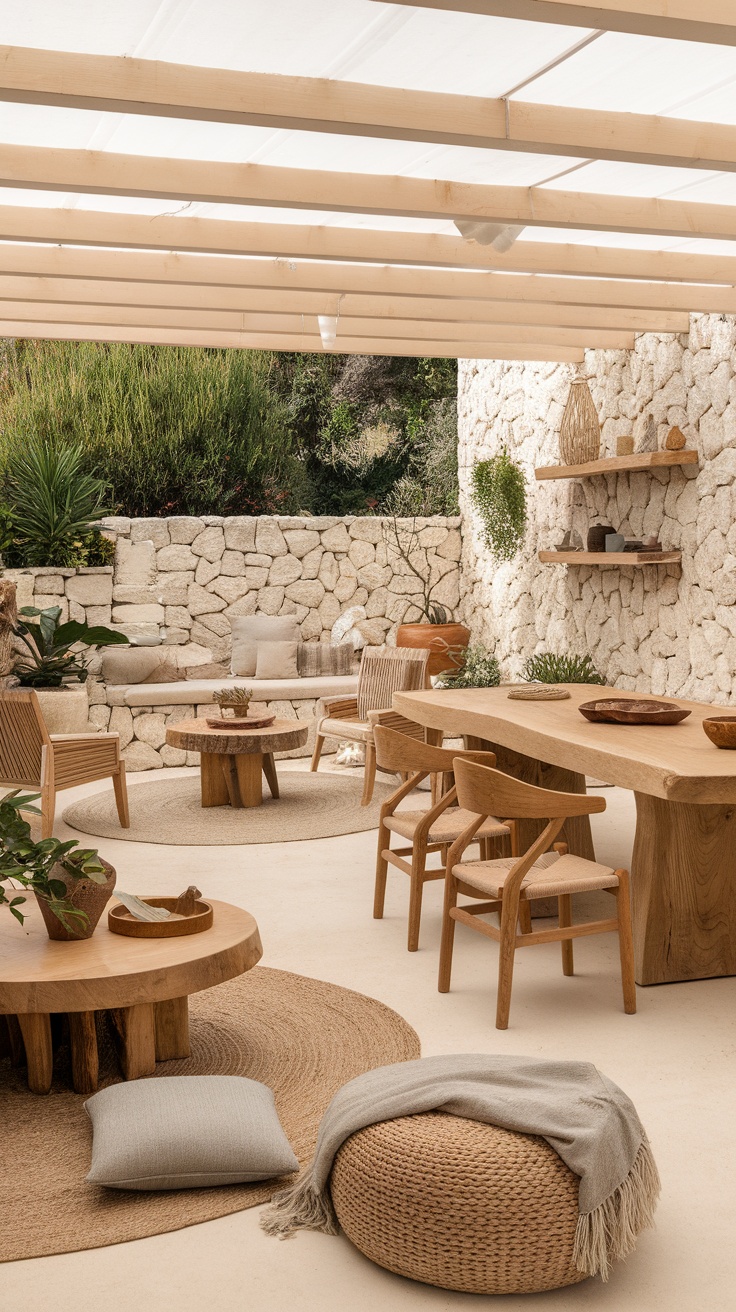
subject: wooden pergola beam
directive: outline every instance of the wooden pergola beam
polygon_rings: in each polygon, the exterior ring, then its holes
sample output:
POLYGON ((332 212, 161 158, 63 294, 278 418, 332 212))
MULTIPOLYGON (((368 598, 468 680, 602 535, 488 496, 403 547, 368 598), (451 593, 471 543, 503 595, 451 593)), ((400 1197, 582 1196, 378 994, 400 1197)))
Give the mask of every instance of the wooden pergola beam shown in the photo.
POLYGON ((341 338, 330 352, 325 352, 320 337, 311 334, 289 335, 214 330, 85 324, 81 325, 0 320, 0 338, 147 343, 277 351, 304 351, 339 354, 427 356, 437 358, 483 358, 508 360, 583 363, 585 351, 581 348, 498 342, 487 347, 475 342, 446 342, 419 340, 364 338, 341 338))
POLYGON ((248 204, 441 220, 467 218, 509 225, 540 226, 725 239, 736 238, 736 206, 641 197, 580 193, 541 187, 496 186, 398 176, 339 172, 132 155, 107 152, 0 144, 0 184, 46 190, 230 204, 248 204))
POLYGON ((345 317, 379 318, 388 320, 409 319, 440 322, 538 325, 646 332, 688 332, 690 315, 679 311, 565 305, 413 296, 388 296, 348 293, 341 297, 333 293, 197 285, 113 280, 0 275, 0 301, 64 303, 68 305, 174 307, 272 313, 285 312, 316 315, 341 313, 345 317))
MULTIPOLYGON (((98 305, 92 306, 46 302, 0 301, 0 315, 11 321, 69 324, 85 324, 219 330, 257 334, 320 335, 316 316, 294 313, 240 311, 194 308, 98 305)), ((535 325, 438 322, 410 319, 389 320, 341 315, 338 322, 339 337, 383 340, 387 338, 452 343, 456 340, 488 346, 495 342, 595 348, 600 349, 633 349, 635 334, 623 331, 535 325)))
POLYGON ((209 254, 246 255, 429 266, 613 278, 674 280, 736 284, 736 256, 712 256, 685 252, 653 251, 547 242, 517 241, 508 253, 499 254, 491 247, 445 235, 363 229, 181 217, 129 215, 90 210, 0 205, 0 241, 35 242, 209 254))
MULTIPOLYGON (((625 32, 641 35, 725 45, 736 45, 736 11, 731 0, 701 0, 696 4, 691 0, 422 0, 420 7, 543 22, 551 24, 625 32)), ((417 7, 417 0, 392 0, 393 3, 417 7)))
POLYGON ((338 81, 328 79, 245 72, 116 56, 0 46, 0 100, 98 111, 266 126, 280 129, 365 136, 493 149, 719 170, 736 170, 736 126, 641 114, 608 112, 338 81))
POLYGON ((180 284, 317 291, 338 295, 350 293, 396 296, 425 296, 510 302, 669 310, 712 313, 736 313, 736 288, 706 285, 553 277, 474 271, 469 272, 376 265, 203 256, 170 252, 119 251, 64 247, 0 244, 0 274, 19 274, 92 279, 167 282, 180 284))

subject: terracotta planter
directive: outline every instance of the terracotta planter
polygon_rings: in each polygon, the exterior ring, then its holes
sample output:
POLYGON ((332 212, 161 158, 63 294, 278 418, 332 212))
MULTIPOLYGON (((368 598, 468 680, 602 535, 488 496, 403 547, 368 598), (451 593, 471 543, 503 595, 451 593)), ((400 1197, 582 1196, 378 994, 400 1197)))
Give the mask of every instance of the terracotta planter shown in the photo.
POLYGON ((113 892, 116 881, 116 869, 101 857, 100 862, 108 873, 107 881, 99 884, 89 879, 75 879, 70 876, 58 864, 53 871, 53 877, 64 883, 67 889, 66 897, 78 909, 85 912, 88 918, 88 924, 79 927, 79 932, 68 932, 51 910, 45 900, 36 896, 45 922, 49 938, 62 941, 74 941, 91 937, 113 892))
POLYGON ((397 647, 414 648, 428 648, 432 653, 428 665, 428 673, 435 676, 446 670, 456 668, 461 662, 461 652, 468 646, 470 639, 470 632, 464 625, 457 623, 434 625, 427 623, 401 624, 397 632, 396 643, 397 647))

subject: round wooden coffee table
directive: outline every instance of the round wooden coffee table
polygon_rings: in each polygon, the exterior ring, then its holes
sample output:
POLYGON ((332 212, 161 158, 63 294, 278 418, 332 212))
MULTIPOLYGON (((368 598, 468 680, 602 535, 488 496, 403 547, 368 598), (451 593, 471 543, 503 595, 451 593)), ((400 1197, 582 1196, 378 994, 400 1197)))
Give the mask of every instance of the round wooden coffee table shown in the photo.
POLYGON ((35 1093, 48 1093, 51 1086, 53 1058, 50 1017, 53 1012, 69 1015, 74 1090, 89 1094, 97 1088, 98 1060, 94 1012, 110 1010, 119 1041, 121 1066, 125 1080, 153 1073, 157 1061, 189 1056, 188 995, 241 975, 256 965, 263 953, 256 920, 245 909, 213 900, 214 922, 210 929, 197 934, 166 938, 131 938, 109 932, 106 914, 90 939, 73 942, 50 941, 37 904, 30 898, 23 909, 26 919, 22 929, 8 913, 0 917, 0 1016, 8 1017, 11 1044, 19 1026, 27 1058, 29 1088, 35 1093))
POLYGON ((280 796, 273 752, 289 750, 303 746, 308 738, 308 724, 291 720, 276 720, 266 728, 237 730, 210 728, 204 719, 176 722, 166 730, 166 740, 171 746, 201 753, 201 803, 203 807, 229 805, 233 807, 254 807, 262 804, 262 774, 266 775, 272 799, 280 796))

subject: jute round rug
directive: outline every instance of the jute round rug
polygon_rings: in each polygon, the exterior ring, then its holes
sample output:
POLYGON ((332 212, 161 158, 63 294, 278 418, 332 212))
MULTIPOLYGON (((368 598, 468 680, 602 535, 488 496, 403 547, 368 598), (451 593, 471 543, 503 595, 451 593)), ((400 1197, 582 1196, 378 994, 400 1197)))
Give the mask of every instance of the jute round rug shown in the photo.
MULTIPOLYGON (((321 1116, 334 1093, 343 1083, 371 1068, 420 1056, 419 1041, 413 1029, 396 1013, 375 999, 317 980, 258 966, 246 975, 190 998, 192 1055, 188 1059, 158 1063, 155 1076, 219 1074, 238 1075, 258 1080, 273 1088, 279 1116, 300 1163, 311 1160, 321 1116)), ((68 1056, 63 1046, 55 1055, 55 1082, 49 1096, 32 1095, 25 1085, 25 1071, 0 1060, 3 1152, 0 1156, 0 1195, 6 1222, 0 1230, 0 1262, 112 1245, 186 1227, 262 1204, 284 1183, 284 1179, 235 1186, 149 1193, 104 1189, 84 1183, 90 1160, 91 1126, 83 1106, 85 1098, 69 1088, 68 1056)), ((106 1071, 100 1085, 120 1081, 111 1046, 101 1035, 100 1054, 106 1071)))
POLYGON ((295 771, 279 775, 280 799, 273 801, 264 787, 264 802, 259 808, 235 809, 228 806, 201 808, 199 776, 157 780, 134 785, 129 789, 130 829, 121 829, 112 790, 100 792, 66 808, 62 817, 69 826, 88 835, 154 844, 202 846, 283 842, 328 837, 378 828, 380 806, 396 785, 377 784, 371 804, 361 807, 362 778, 344 778, 336 774, 295 771))

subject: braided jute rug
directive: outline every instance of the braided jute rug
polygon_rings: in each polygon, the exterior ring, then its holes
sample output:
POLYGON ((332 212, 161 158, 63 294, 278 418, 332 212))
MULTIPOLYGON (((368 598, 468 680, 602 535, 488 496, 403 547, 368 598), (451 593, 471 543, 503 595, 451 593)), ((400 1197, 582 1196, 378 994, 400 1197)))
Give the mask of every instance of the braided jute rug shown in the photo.
POLYGON ((264 782, 264 803, 256 808, 234 809, 228 806, 201 807, 199 775, 148 781, 129 787, 130 829, 121 829, 112 789, 98 792, 66 808, 62 816, 67 825, 88 835, 154 844, 202 846, 285 842, 342 835, 377 828, 381 804, 397 785, 376 784, 372 803, 361 807, 362 777, 343 777, 334 773, 313 773, 301 771, 282 771, 279 776, 280 798, 273 801, 264 782))
MULTIPOLYGON (((337 1089, 358 1074, 378 1066, 420 1056, 419 1037, 402 1017, 375 999, 322 981, 258 966, 240 978, 190 997, 191 1058, 158 1063, 155 1077, 214 1074, 239 1075, 261 1081, 273 1089, 281 1122, 301 1164, 311 1159, 322 1114, 337 1089)), ((84 1182, 90 1164, 91 1126, 83 1105, 86 1098, 71 1091, 67 1052, 63 1043, 54 1056, 55 1081, 49 1096, 31 1095, 25 1084, 25 1070, 0 1060, 0 1100, 3 1144, 0 1156, 0 1196, 5 1223, 0 1229, 0 1262, 101 1247, 172 1231, 262 1204, 290 1177, 252 1184, 151 1193, 102 1189, 84 1182)), ((120 1082, 111 1039, 102 1023, 100 1033, 101 1085, 120 1082)))

